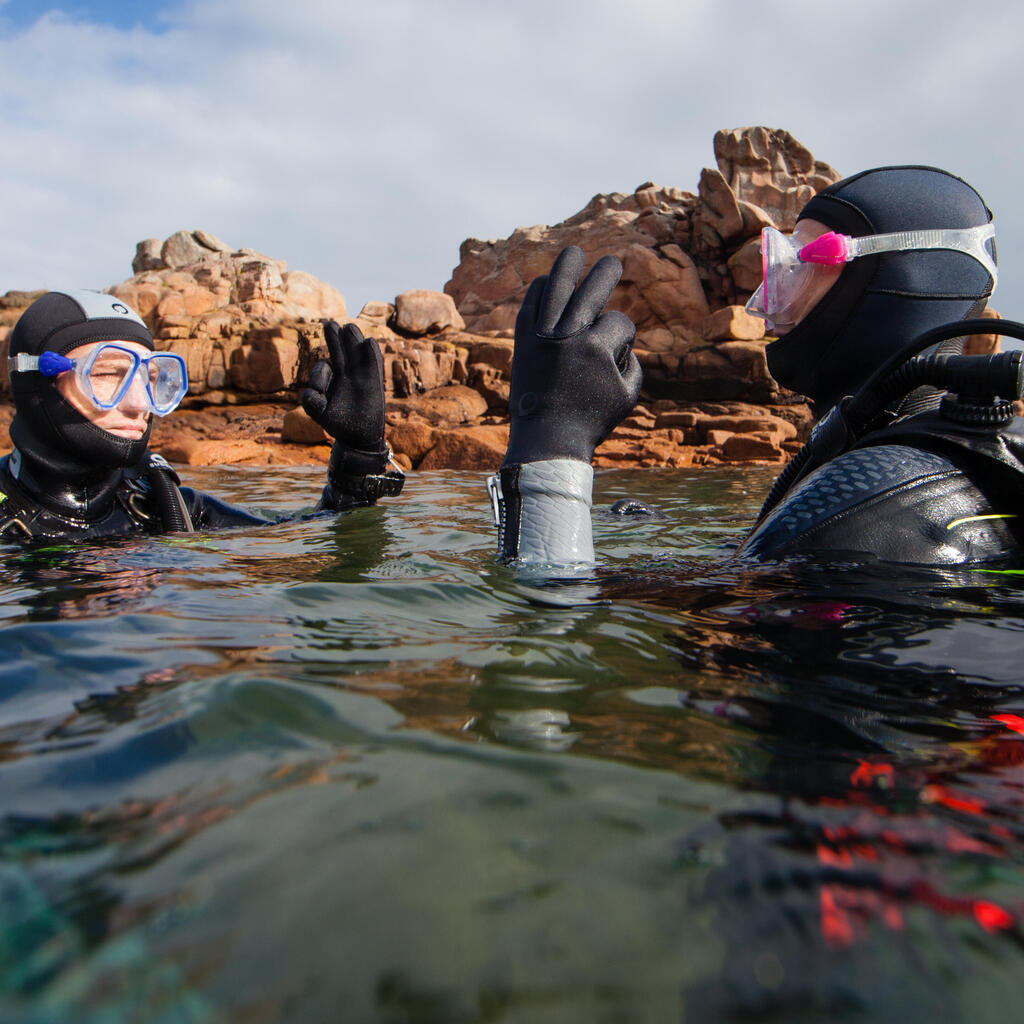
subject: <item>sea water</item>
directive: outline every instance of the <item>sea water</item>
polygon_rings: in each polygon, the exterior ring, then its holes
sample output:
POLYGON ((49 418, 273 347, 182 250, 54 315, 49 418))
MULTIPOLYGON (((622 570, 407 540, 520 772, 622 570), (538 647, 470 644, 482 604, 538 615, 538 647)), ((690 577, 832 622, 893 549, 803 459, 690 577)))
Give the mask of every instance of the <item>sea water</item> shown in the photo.
MULTIPOLYGON (((1004 1021, 1016 1013, 1024 954, 1024 709, 1020 588, 1015 575, 831 563, 752 567, 729 557, 772 481, 769 469, 598 472, 594 524, 601 565, 582 579, 551 581, 521 576, 493 560, 494 535, 481 474, 413 473, 402 496, 353 513, 208 534, 4 550, 0 584, 0 1021, 362 1022, 883 1021, 1004 1021), (621 518, 606 511, 620 497, 644 499, 658 514, 621 518)), ((186 482, 253 509, 293 513, 314 503, 322 470, 191 471, 186 482)))

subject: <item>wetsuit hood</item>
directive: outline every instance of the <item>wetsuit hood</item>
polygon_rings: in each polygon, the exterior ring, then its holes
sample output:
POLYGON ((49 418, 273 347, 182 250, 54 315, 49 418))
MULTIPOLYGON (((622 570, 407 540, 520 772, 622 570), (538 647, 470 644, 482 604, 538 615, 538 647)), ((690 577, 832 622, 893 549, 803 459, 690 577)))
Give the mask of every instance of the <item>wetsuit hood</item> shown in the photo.
MULTIPOLYGON (((881 364, 929 328, 977 315, 985 307, 995 282, 979 261, 964 253, 946 250, 919 250, 860 257, 845 266, 836 284, 804 319, 787 334, 766 346, 768 368, 777 382, 812 399, 820 415, 846 394, 854 393, 881 364)), ((842 234, 860 236, 908 230, 975 227, 993 219, 981 196, 966 182, 941 169, 917 166, 893 166, 866 171, 833 184, 809 200, 798 219, 813 218, 842 234)))
MULTIPOLYGON (((114 469, 136 465, 146 453, 150 429, 139 439, 122 438, 98 427, 66 401, 57 390, 57 379, 33 370, 11 373, 10 384, 16 412, 11 428, 11 438, 24 455, 64 473, 77 466, 83 474, 100 469, 114 469)), ((92 291, 49 292, 28 307, 11 332, 9 356, 21 354, 38 355, 45 351, 65 354, 78 346, 99 341, 133 341, 153 350, 152 334, 138 315, 114 296, 92 291)))

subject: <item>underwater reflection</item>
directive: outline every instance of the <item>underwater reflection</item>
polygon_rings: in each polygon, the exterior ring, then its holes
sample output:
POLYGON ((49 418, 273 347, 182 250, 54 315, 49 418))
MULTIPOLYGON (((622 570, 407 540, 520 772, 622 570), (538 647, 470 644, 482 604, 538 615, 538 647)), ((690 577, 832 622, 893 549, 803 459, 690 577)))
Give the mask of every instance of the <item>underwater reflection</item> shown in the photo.
POLYGON ((883 1006, 886 1018, 927 1013, 936 1020, 971 1019, 970 1008, 949 999, 950 987, 968 983, 979 971, 964 945, 998 956, 994 944, 1024 945, 1024 893, 1018 868, 1023 854, 1024 716, 1017 638, 1022 628, 1016 576, 869 566, 796 564, 729 581, 728 592, 658 579, 621 577, 606 582, 605 595, 686 610, 686 620, 668 637, 682 665, 700 670, 678 703, 707 722, 727 722, 729 729, 707 731, 724 746, 716 759, 749 796, 748 807, 732 807, 682 842, 686 856, 715 863, 693 907, 711 915, 728 948, 721 973, 688 992, 688 1006, 723 1016, 805 1011, 814 1006, 837 1013, 883 1006))
POLYGON ((757 566, 729 562, 659 565, 536 588, 533 623, 505 645, 516 657, 490 659, 468 700, 476 715, 466 728, 481 737, 540 751, 593 756, 728 784, 743 796, 678 841, 681 860, 712 867, 689 905, 727 947, 721 970, 684 990, 687 1007, 701 1019, 799 1019, 822 1011, 967 1021, 974 1011, 954 993, 987 978, 983 1004, 991 1009, 1006 995, 1006 965, 993 977, 981 965, 1018 957, 1024 945, 1024 888, 1019 868, 1024 850, 1024 702, 1019 654, 1021 577, 1012 573, 918 569, 847 563, 757 566), (530 644, 530 634, 559 638, 557 649, 530 644))

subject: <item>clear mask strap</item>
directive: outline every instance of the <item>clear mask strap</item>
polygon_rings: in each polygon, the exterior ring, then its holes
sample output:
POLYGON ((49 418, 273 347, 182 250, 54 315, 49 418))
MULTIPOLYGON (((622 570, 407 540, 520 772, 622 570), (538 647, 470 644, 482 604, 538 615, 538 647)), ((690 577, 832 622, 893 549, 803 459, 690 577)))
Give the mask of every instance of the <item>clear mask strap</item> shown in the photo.
POLYGON ((8 358, 8 372, 28 372, 37 371, 46 376, 52 377, 74 368, 76 362, 57 353, 45 351, 40 355, 32 355, 23 352, 8 358))
POLYGON ((860 237, 849 238, 848 243, 849 254, 848 259, 885 252, 917 250, 950 250, 964 253, 976 259, 988 272, 995 283, 998 273, 994 260, 985 243, 995 236, 994 224, 990 223, 966 229, 937 229, 906 231, 860 237))
POLYGON ((34 356, 24 353, 20 353, 13 357, 9 357, 8 362, 9 372, 28 372, 38 370, 38 356, 34 356))

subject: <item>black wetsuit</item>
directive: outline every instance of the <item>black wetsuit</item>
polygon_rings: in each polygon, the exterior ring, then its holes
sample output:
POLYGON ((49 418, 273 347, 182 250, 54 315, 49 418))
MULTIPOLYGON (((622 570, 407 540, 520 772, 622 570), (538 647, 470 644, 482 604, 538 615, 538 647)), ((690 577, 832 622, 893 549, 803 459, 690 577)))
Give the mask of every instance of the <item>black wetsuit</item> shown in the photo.
MULTIPOLYGON (((1004 415, 995 426, 972 426, 970 420, 955 423, 938 411, 943 391, 959 391, 945 382, 938 388, 906 387, 864 421, 868 426, 809 464, 787 487, 776 485, 758 524, 740 548, 741 553, 767 560, 795 555, 846 554, 903 563, 954 564, 995 561, 1021 556, 1022 546, 1015 514, 1024 499, 1024 429, 1019 419, 1004 415)), ((795 328, 766 347, 769 371, 779 383, 810 398, 822 417, 877 390, 881 380, 895 381, 919 351, 932 351, 947 359, 963 348, 957 333, 985 333, 962 322, 983 310, 995 281, 982 262, 959 250, 907 250, 862 257, 848 264, 830 290, 795 328), (943 340, 928 350, 919 342, 932 334, 943 340)), ((992 218, 982 199, 967 183, 939 169, 912 166, 879 168, 842 180, 814 196, 799 214, 849 235, 980 226, 992 218)), ((999 321, 985 321, 993 332, 999 333, 999 321)))
MULTIPOLYGON (((105 342, 154 350, 152 335, 142 319, 124 303, 105 293, 74 290, 45 293, 24 312, 12 331, 9 347, 10 385, 16 412, 9 431, 14 450, 0 462, 0 540, 11 541, 102 538, 140 533, 160 533, 259 525, 273 522, 186 487, 181 489, 176 473, 161 457, 148 450, 151 420, 139 438, 103 430, 62 394, 57 380, 69 370, 42 364, 47 354, 63 355, 105 342)), ((389 454, 384 438, 384 390, 379 347, 350 324, 343 328, 332 321, 323 326, 330 359, 315 363, 303 401, 310 415, 335 439, 323 494, 315 511, 338 511, 375 502, 380 496, 400 493, 404 476, 386 470, 389 454)))
POLYGON ((1024 421, 1017 418, 1000 434, 977 438, 948 436, 934 416, 918 417, 866 440, 863 446, 844 453, 807 475, 758 525, 741 546, 740 553, 763 559, 781 558, 799 554, 868 555, 887 561, 935 565, 998 562, 1019 558, 1022 551, 1016 514, 1024 497, 1024 421))
MULTIPOLYGON (((11 455, 0 458, 0 538, 4 541, 50 540, 57 539, 83 540, 143 533, 154 534, 168 532, 167 512, 154 474, 163 474, 162 487, 172 486, 183 502, 193 529, 198 530, 269 524, 273 521, 229 504, 209 494, 186 487, 177 487, 177 478, 165 461, 149 453, 137 467, 78 475, 49 473, 42 465, 21 454, 14 459, 19 471, 16 480, 11 472, 11 455)), ((327 488, 316 511, 335 511, 360 504, 356 499, 333 496, 327 488)))

